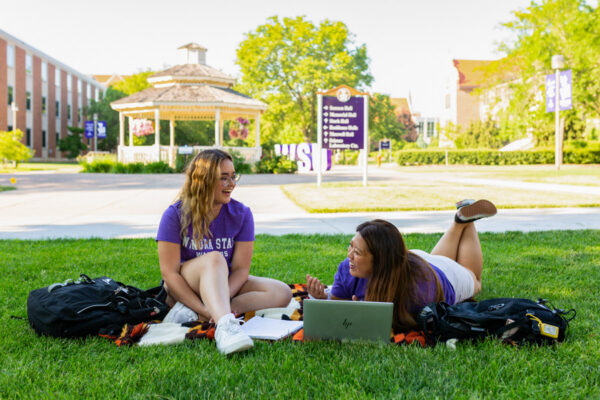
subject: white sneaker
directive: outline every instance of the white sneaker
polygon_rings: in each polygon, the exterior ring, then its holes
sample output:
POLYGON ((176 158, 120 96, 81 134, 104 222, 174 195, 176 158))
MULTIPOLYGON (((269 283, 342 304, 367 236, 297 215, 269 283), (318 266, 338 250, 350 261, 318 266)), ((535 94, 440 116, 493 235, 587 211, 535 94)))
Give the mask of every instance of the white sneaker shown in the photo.
POLYGON ((196 312, 185 306, 183 303, 177 302, 170 310, 163 320, 162 323, 178 323, 180 324, 192 321, 198 320, 198 316, 196 312))
POLYGON ((240 326, 241 321, 237 320, 232 313, 229 313, 220 318, 216 325, 215 338, 217 348, 221 354, 227 355, 236 352, 244 351, 253 347, 253 342, 251 338, 242 331, 240 326))

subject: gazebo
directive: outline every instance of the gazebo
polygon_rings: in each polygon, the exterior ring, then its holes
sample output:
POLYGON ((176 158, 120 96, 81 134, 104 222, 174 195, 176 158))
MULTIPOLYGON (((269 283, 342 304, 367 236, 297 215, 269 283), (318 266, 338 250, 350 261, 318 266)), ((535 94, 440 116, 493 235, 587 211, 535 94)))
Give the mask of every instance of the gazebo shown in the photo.
MULTIPOLYGON (((215 147, 222 147, 223 139, 223 121, 243 118, 255 121, 255 147, 241 147, 227 148, 236 150, 243 154, 247 159, 257 161, 261 156, 260 137, 260 117, 267 107, 265 103, 251 98, 232 89, 235 79, 219 70, 206 65, 206 55, 207 49, 195 43, 190 43, 179 48, 187 51, 187 63, 174 66, 149 77, 148 82, 154 86, 111 103, 111 107, 119 113, 119 135, 118 158, 119 162, 149 162, 163 160, 174 166, 177 150, 175 144, 175 121, 190 120, 215 120, 215 147), (136 120, 154 120, 155 144, 150 146, 134 146, 131 128, 136 120), (161 146, 159 141, 160 133, 160 120, 170 120, 170 146, 161 146), (129 119, 130 129, 129 144, 125 146, 125 116, 129 119)), ((206 147, 198 146, 198 150, 206 147)))

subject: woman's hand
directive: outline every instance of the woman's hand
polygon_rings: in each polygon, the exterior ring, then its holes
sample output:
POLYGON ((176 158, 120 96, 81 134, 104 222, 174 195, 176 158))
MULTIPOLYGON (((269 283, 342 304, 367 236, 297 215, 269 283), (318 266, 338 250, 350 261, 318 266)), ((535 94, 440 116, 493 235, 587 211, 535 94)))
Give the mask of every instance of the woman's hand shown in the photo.
POLYGON ((319 279, 308 274, 306 275, 307 285, 308 291, 311 296, 317 299, 327 299, 327 295, 325 292, 325 285, 321 283, 319 279))

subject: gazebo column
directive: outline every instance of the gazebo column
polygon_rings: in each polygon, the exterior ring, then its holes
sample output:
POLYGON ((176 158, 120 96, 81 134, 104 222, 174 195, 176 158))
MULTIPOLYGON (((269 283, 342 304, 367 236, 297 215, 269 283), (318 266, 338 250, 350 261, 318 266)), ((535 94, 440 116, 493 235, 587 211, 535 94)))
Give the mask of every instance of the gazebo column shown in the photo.
POLYGON ((220 121, 219 126, 220 126, 219 135, 220 139, 220 143, 224 143, 223 137, 224 127, 224 123, 220 123, 223 121, 220 121))
POLYGON ((256 137, 255 138, 255 146, 257 154, 257 158, 256 161, 259 161, 262 154, 262 150, 260 138, 260 113, 257 113, 255 119, 255 133, 256 137))
POLYGON ((159 109, 155 109, 154 113, 155 125, 155 143, 156 149, 157 161, 160 161, 160 118, 159 109))
POLYGON ((175 167, 174 146, 175 146, 174 142, 174 138, 175 132, 174 134, 175 122, 173 116, 171 116, 170 119, 170 132, 169 153, 169 165, 173 168, 175 167))
POLYGON ((129 127, 129 146, 132 147, 133 147, 133 128, 132 130, 133 123, 133 119, 132 117, 128 117, 129 127))
POLYGON ((219 147, 221 146, 220 135, 220 109, 216 107, 215 116, 215 147, 219 147))
POLYGON ((255 141, 255 145, 256 147, 260 147, 261 146, 260 137, 260 113, 257 113, 255 119, 255 136, 256 134, 255 141))
POLYGON ((123 158, 124 136, 124 114, 121 112, 119 112, 119 137, 118 156, 118 160, 119 162, 123 162, 123 158))

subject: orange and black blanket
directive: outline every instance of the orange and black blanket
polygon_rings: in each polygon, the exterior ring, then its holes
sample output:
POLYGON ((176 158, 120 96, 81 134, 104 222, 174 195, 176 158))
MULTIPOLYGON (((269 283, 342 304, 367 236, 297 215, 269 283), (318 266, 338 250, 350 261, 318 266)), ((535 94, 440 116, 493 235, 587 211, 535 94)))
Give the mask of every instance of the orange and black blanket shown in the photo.
MULTIPOLYGON (((158 323, 161 321, 153 321, 155 322, 141 323, 134 325, 125 324, 120 332, 102 331, 99 335, 113 341, 118 346, 134 345, 138 342, 148 330, 149 326, 154 323, 158 323)), ((190 328, 184 337, 191 340, 202 339, 214 340, 215 330, 215 323, 199 321, 193 321, 182 325, 190 328)), ((304 299, 308 297, 308 292, 305 284, 291 284, 293 299, 299 303, 300 307, 292 310, 288 313, 282 313, 279 318, 289 320, 303 320, 303 309, 302 304, 304 299)), ((424 347, 428 345, 425 335, 419 331, 409 331, 411 332, 392 333, 390 339, 391 342, 399 345, 417 343, 424 347)), ((251 311, 238 316, 238 318, 242 317, 245 322, 255 316, 257 312, 251 311)), ((299 330, 292 338, 293 341, 303 342, 303 330, 299 330)))

